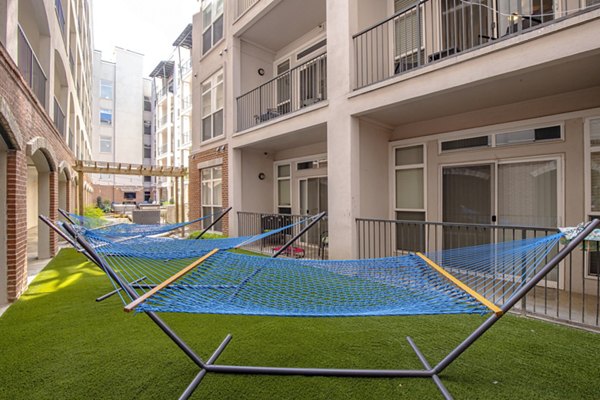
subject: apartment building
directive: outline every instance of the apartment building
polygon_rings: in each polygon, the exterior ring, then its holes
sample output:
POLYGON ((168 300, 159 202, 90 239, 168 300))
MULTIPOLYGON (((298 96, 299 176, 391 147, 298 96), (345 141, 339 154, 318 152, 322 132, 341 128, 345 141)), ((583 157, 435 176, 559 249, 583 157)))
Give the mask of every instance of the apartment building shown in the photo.
MULTIPOLYGON (((143 55, 133 51, 116 47, 114 51, 114 61, 103 60, 101 51, 94 51, 93 119, 92 152, 94 161, 120 163, 153 165, 153 148, 151 94, 151 80, 143 78, 143 55)), ((135 204, 154 199, 152 180, 147 177, 105 174, 96 174, 92 176, 96 198, 104 202, 135 204)))
POLYGON ((28 262, 36 258, 48 258, 56 252, 57 237, 42 224, 38 224, 38 214, 44 214, 57 219, 57 207, 74 210, 76 205, 76 186, 83 186, 87 195, 83 201, 90 201, 92 188, 88 182, 79 181, 71 167, 77 159, 91 158, 91 142, 92 36, 90 2, 86 0, 0 0, 0 246, 0 303, 14 300, 26 289, 28 262))
MULTIPOLYGON (((600 121, 600 41, 600 10, 597 1, 501 1, 497 2, 357 0, 264 0, 227 2, 202 0, 201 12, 194 16, 193 78, 193 144, 190 159, 190 219, 219 207, 234 206, 222 230, 237 234, 236 211, 305 214, 328 211, 328 252, 331 258, 354 258, 358 255, 356 218, 555 227, 576 224, 600 213, 599 168, 600 121)), ((584 291, 596 291, 600 268, 594 257, 574 273, 585 275, 584 291)))
MULTIPOLYGON (((167 59, 160 62, 150 74, 153 84, 153 94, 156 156, 156 165, 165 166, 188 167, 188 163, 191 146, 192 106, 192 61, 191 57, 192 41, 192 24, 188 24, 173 43, 174 50, 167 59)), ((175 179, 166 177, 158 179, 157 186, 158 199, 162 202, 173 202, 180 198, 182 193, 186 202, 185 206, 187 209, 188 189, 188 178, 184 179, 182 188, 178 187, 175 179)))

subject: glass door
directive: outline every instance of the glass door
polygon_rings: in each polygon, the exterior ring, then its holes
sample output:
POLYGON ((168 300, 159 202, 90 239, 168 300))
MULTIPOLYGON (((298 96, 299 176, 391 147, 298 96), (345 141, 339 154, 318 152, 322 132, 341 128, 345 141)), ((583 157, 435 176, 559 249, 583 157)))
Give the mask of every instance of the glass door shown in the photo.
MULTIPOLYGON (((443 176, 442 201, 443 222, 466 224, 492 224, 493 209, 494 164, 484 164, 482 165, 455 166, 444 167, 442 171, 443 176)), ((490 243, 492 238, 491 229, 480 229, 468 228, 464 226, 445 226, 443 230, 443 248, 448 249, 490 243)))
MULTIPOLYGON (((314 178, 299 179, 300 210, 300 214, 305 215, 315 215, 321 212, 327 211, 328 197, 328 186, 327 177, 318 177, 314 178)), ((318 244, 321 237, 325 234, 326 229, 324 224, 318 224, 322 229, 312 229, 308 231, 307 241, 312 244, 318 244)))

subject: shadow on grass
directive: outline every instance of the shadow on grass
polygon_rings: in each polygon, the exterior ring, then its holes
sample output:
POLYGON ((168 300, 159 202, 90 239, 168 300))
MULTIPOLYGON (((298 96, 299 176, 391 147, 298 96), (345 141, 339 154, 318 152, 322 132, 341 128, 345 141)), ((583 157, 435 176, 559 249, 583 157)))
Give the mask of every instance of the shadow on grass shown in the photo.
MULTIPOLYGON (((173 398, 179 396, 199 370, 146 316, 125 314, 118 296, 97 304, 96 297, 112 289, 112 285, 99 269, 73 250, 63 250, 33 282, 28 292, 0 318, 0 378, 0 398, 13 399, 124 399, 173 398)), ((411 335, 433 365, 483 321, 484 317, 468 316, 375 317, 359 318, 290 318, 163 314, 165 321, 205 360, 229 332, 235 337, 219 359, 220 364, 260 365, 300 367, 420 369, 421 365, 404 338, 411 335)), ((600 388, 597 372, 600 351, 600 335, 508 315, 442 374, 442 379, 456 398, 555 398, 597 398, 600 388)), ((395 379, 241 376, 208 374, 192 398, 239 399, 337 399, 440 398, 435 385, 428 379, 395 379)))

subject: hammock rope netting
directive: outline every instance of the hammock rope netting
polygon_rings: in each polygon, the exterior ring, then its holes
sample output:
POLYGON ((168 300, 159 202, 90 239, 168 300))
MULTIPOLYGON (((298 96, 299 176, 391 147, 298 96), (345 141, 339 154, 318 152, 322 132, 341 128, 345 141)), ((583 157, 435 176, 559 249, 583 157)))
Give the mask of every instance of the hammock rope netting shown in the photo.
POLYGON ((102 236, 115 238, 137 236, 151 236, 164 234, 184 227, 196 223, 201 222, 218 214, 207 215, 191 221, 171 224, 146 224, 124 223, 114 223, 103 218, 98 218, 82 216, 68 212, 70 219, 77 222, 78 229, 83 229, 87 231, 93 231, 102 236))
MULTIPOLYGON (((360 260, 332 260, 328 261, 262 257, 219 251, 179 279, 154 294, 136 308, 137 313, 146 311, 227 314, 316 317, 450 314, 485 314, 491 310, 469 292, 462 289, 430 265, 437 264, 481 296, 499 306, 508 301, 513 293, 527 282, 534 274, 557 250, 562 233, 545 237, 460 248, 425 254, 412 254, 396 257, 360 260)), ((138 281, 131 286, 141 295, 160 284, 193 262, 200 256, 222 243, 214 240, 191 241, 159 239, 161 244, 148 238, 113 243, 104 237, 102 246, 98 246, 95 230, 85 234, 85 238, 96 243, 96 248, 102 259, 126 282, 138 281), (193 251, 186 243, 207 245, 206 249, 193 251)), ((122 290, 119 294, 124 304, 129 304, 134 299, 122 290)), ((117 281, 112 284, 118 289, 117 281)))

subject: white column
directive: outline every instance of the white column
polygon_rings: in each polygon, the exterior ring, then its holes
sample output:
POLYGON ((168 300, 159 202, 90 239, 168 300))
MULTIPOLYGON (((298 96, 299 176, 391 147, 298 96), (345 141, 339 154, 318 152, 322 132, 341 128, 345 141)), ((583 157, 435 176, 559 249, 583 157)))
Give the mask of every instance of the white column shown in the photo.
POLYGON ((328 192, 329 238, 329 255, 330 259, 347 258, 355 258, 357 254, 355 219, 358 215, 360 197, 359 182, 359 127, 358 120, 349 114, 347 97, 351 89, 352 58, 351 35, 355 25, 356 0, 327 0, 328 97, 329 101, 329 117, 327 130, 328 156, 328 192))

